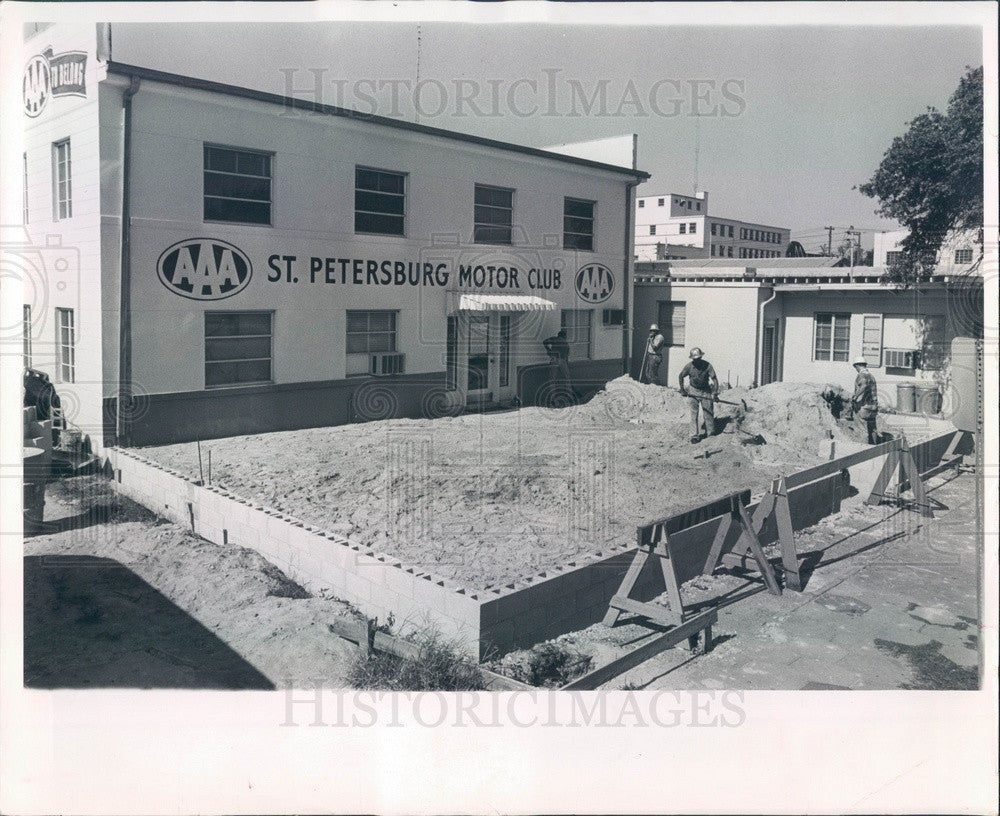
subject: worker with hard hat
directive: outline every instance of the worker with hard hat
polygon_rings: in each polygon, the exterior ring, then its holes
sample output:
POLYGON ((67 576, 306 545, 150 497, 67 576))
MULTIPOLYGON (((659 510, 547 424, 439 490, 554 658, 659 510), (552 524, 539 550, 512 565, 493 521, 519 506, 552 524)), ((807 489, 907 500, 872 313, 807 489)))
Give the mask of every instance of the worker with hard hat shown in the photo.
POLYGON ((878 436, 876 421, 878 410, 878 398, 876 381, 867 367, 867 360, 862 356, 855 359, 853 366, 857 374, 853 396, 851 400, 851 404, 855 414, 866 423, 868 444, 877 444, 878 436))
POLYGON ((719 383, 714 368, 704 357, 701 349, 697 347, 691 349, 689 354, 690 360, 681 371, 679 377, 679 389, 682 395, 688 397, 690 407, 691 427, 691 443, 696 443, 716 433, 714 418, 714 404, 719 392, 719 383), (701 431, 703 424, 705 431, 703 436, 701 431), (699 410, 703 416, 699 418, 699 410), (684 379, 688 380, 687 386, 684 379))
POLYGON ((644 358, 640 373, 640 381, 646 383, 658 383, 658 373, 662 358, 662 349, 665 343, 663 335, 659 332, 658 325, 654 323, 650 327, 647 339, 644 358))

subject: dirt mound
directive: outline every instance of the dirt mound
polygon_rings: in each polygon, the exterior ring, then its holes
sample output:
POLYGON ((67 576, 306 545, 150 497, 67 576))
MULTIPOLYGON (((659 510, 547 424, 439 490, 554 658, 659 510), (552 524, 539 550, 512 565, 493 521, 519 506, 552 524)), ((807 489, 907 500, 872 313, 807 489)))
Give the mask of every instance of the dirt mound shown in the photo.
MULTIPOLYGON (((201 443, 213 453, 213 482, 259 502, 398 557, 403 562, 478 589, 504 584, 610 547, 634 542, 635 526, 746 487, 762 493, 776 473, 798 470, 820 461, 820 442, 831 434, 848 434, 829 413, 815 385, 779 384, 749 391, 734 388, 721 396, 736 402, 746 398, 750 411, 744 418, 734 406, 717 405, 719 436, 691 445, 688 401, 675 390, 622 377, 612 381, 587 404, 562 408, 524 408, 514 411, 420 420, 396 420, 231 438, 201 443)), ((147 449, 147 455, 196 478, 197 446, 186 444, 147 449)))

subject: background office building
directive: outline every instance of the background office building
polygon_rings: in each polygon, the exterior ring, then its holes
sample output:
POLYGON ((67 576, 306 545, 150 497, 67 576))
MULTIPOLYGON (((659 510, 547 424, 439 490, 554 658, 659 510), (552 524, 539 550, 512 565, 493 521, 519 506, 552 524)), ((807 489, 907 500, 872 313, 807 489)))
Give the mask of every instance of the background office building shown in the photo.
POLYGON ((718 258, 751 259, 785 257, 790 239, 790 229, 710 215, 708 192, 702 191, 692 196, 673 193, 638 197, 636 204, 635 260, 648 261, 679 259, 718 258))

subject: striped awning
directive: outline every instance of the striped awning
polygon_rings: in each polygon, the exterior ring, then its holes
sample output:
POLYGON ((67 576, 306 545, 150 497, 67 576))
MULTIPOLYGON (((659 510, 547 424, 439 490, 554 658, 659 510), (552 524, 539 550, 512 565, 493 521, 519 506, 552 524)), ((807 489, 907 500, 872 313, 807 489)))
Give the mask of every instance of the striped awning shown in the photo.
POLYGON ((452 311, 473 312, 510 312, 549 311, 557 309, 556 303, 536 296, 491 294, 460 294, 457 299, 457 303, 452 311))

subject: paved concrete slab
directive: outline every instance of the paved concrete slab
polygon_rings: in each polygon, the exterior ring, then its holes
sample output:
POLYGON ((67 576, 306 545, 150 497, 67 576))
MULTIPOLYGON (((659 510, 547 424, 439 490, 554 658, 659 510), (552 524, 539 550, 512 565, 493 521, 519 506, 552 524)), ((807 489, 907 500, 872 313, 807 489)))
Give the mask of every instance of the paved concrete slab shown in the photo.
MULTIPOLYGON (((708 579, 699 579, 685 587, 685 599, 691 603, 723 596, 713 652, 693 658, 683 649, 671 649, 610 683, 606 687, 793 689, 976 689, 980 656, 979 560, 983 537, 976 514, 976 475, 945 473, 926 483, 938 507, 933 520, 892 506, 868 507, 857 497, 844 504, 843 511, 795 535, 807 582, 802 593, 786 591, 779 598, 762 591, 759 581, 719 573, 708 579)), ((586 636, 600 641, 603 637, 595 626, 586 636)))

